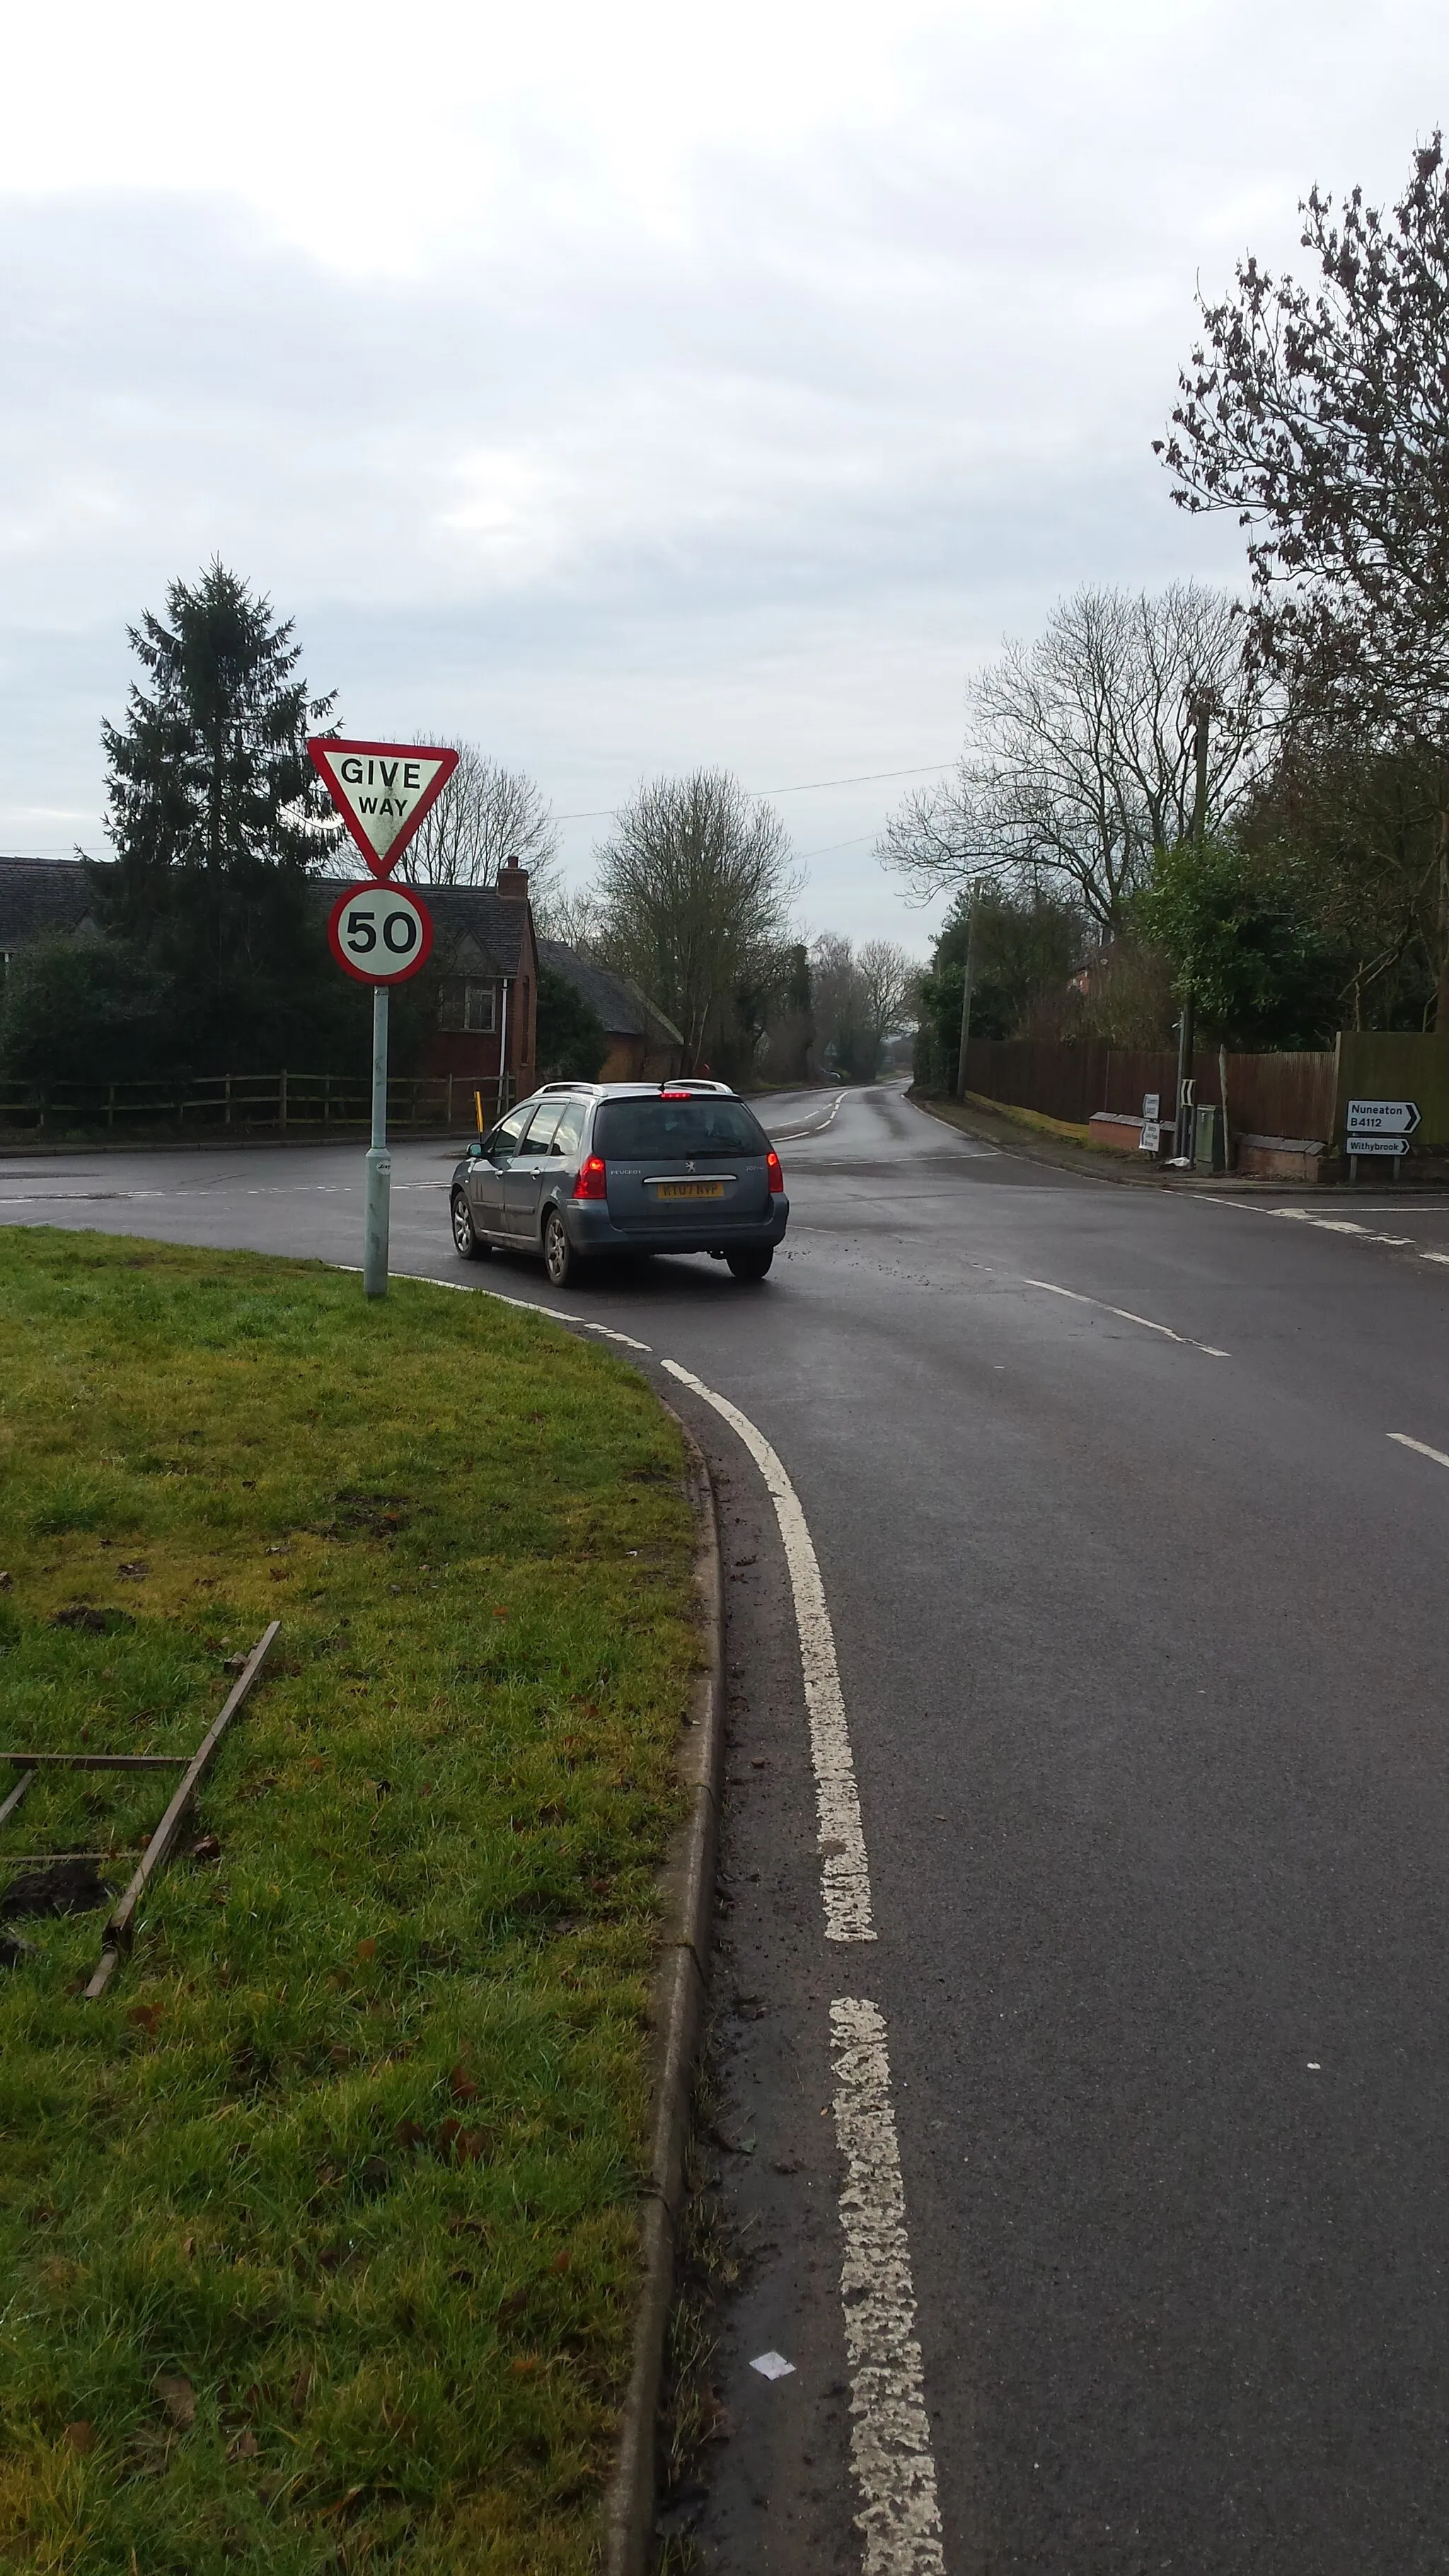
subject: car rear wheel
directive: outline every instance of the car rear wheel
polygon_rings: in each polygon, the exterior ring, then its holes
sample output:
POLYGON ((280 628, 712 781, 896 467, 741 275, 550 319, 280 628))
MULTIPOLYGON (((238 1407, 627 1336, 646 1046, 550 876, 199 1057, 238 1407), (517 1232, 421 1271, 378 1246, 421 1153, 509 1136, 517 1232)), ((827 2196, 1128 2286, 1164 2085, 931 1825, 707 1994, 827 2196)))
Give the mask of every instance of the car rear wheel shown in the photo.
POLYGON ((451 1203, 451 1221, 455 1248, 461 1258, 475 1260, 487 1257, 490 1248, 477 1235, 465 1195, 460 1191, 454 1191, 451 1203))
POLYGON ((560 1289, 579 1284, 583 1262, 570 1240, 564 1222, 556 1209, 550 1209, 545 1219, 543 1229, 543 1252, 547 1274, 551 1285, 560 1289))
POLYGON ((744 1282, 757 1282, 763 1280, 770 1270, 773 1258, 773 1246, 742 1248, 731 1251, 726 1254, 728 1266, 735 1279, 744 1282))

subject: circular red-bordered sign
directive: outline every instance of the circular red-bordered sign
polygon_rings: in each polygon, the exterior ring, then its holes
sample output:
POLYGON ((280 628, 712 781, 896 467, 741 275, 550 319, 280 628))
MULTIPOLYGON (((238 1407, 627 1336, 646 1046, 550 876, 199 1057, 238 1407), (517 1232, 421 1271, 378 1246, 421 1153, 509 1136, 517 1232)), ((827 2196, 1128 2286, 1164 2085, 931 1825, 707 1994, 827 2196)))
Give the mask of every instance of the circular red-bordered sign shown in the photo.
POLYGON ((365 983, 391 985, 413 976, 426 964, 433 946, 433 923, 424 902, 410 889, 394 883, 373 880, 348 887, 335 903, 328 921, 328 940, 335 959, 346 972, 365 983))

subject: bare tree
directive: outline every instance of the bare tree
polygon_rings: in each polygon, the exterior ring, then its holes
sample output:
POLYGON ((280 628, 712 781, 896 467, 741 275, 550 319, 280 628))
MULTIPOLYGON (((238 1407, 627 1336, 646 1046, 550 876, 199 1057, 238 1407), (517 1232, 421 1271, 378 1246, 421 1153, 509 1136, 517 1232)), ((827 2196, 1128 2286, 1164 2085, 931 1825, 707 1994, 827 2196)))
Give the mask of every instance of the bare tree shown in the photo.
POLYGON ((880 937, 863 943, 855 957, 865 1003, 867 1024, 874 1036, 878 1060, 887 1040, 915 1024, 922 967, 901 944, 880 937))
POLYGON ((655 1002, 684 1034, 686 1070, 698 1070, 716 1044, 730 1041, 736 993, 783 935, 799 881, 791 862, 787 829, 774 809, 747 794, 723 771, 699 771, 687 777, 649 782, 619 811, 614 832, 597 854, 601 952, 655 1002))
POLYGON ((912 1024, 922 969, 901 945, 881 938, 864 943, 858 953, 847 936, 826 932, 817 937, 809 955, 817 1053, 829 1068, 851 1080, 870 1081, 876 1074, 887 1038, 912 1024))
POLYGON ((850 938, 829 931, 819 935, 809 950, 815 1051, 822 1065, 848 1079, 865 1080, 874 1069, 873 1057, 867 1062, 870 1047, 864 989, 850 938))
POLYGON ((564 943, 583 954, 603 957, 606 940, 606 927, 602 905, 595 888, 566 885, 551 874, 539 892, 531 883, 530 889, 536 927, 542 936, 564 943))
POLYGON ((1173 846, 1195 829, 1222 827, 1247 789, 1264 729, 1263 693, 1246 665, 1244 625, 1229 594, 1177 583, 1158 595, 1085 588, 1059 606, 1043 635, 1029 646, 1013 644, 970 685, 968 744, 953 778, 941 788, 908 798, 892 818, 876 854, 924 900, 973 880, 1005 889, 1048 884, 1065 889, 1104 930, 1116 932, 1156 850, 1173 846))
POLYGON ((522 772, 509 770, 473 743, 462 744, 454 774, 407 849, 401 872, 418 885, 491 886, 510 856, 530 871, 530 893, 535 901, 547 901, 556 872, 557 834, 547 802, 535 782, 522 772))
POLYGON ((1412 180, 1387 219, 1354 189, 1338 210, 1315 188, 1300 206, 1302 243, 1320 272, 1315 292, 1266 271, 1250 253, 1237 267, 1236 291, 1215 305, 1198 298, 1204 336, 1181 376, 1171 436, 1153 443, 1175 477, 1174 500, 1191 511, 1231 511, 1249 531, 1254 641, 1265 660, 1319 716, 1385 725, 1444 754, 1449 745, 1449 518, 1444 471, 1449 428, 1449 174, 1439 131, 1415 152, 1412 180))

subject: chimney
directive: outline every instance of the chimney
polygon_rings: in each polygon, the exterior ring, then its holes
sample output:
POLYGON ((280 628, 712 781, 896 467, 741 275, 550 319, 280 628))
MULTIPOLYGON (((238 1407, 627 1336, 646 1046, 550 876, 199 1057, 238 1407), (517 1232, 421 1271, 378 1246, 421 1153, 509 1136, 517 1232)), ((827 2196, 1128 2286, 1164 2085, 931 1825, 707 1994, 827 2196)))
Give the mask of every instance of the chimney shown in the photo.
POLYGON ((527 901, 529 873, 519 865, 515 855, 509 855, 501 869, 497 881, 496 890, 501 898, 514 901, 527 901))

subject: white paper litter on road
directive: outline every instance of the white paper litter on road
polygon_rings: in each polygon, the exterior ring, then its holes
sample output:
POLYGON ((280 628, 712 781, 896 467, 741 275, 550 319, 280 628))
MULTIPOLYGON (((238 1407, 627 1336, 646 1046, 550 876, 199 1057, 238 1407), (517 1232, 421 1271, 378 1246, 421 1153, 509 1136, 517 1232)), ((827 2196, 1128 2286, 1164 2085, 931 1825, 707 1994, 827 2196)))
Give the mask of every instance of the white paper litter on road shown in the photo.
POLYGON ((770 2350, 754 2358, 749 2365, 752 2369, 770 2381, 795 2374, 795 2366, 777 2351, 770 2350))

